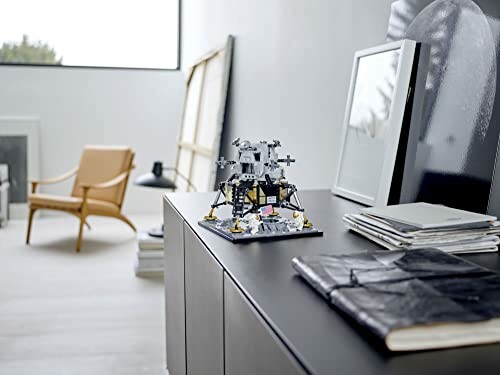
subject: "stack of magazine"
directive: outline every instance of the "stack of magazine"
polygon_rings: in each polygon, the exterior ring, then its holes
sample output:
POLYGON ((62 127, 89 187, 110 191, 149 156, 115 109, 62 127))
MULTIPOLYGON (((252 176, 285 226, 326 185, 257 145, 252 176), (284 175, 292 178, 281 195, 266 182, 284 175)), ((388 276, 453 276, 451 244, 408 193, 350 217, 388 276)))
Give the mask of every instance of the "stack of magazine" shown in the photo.
POLYGON ((405 249, 436 248, 449 253, 468 253, 498 251, 500 224, 496 217, 451 208, 444 206, 425 203, 413 203, 397 205, 362 209, 359 214, 345 214, 343 220, 347 227, 351 230, 390 250, 405 249))
POLYGON ((151 236, 146 231, 142 231, 137 234, 138 247, 137 256, 134 266, 135 275, 143 277, 156 277, 163 276, 164 266, 164 250, 163 238, 159 238, 151 236))

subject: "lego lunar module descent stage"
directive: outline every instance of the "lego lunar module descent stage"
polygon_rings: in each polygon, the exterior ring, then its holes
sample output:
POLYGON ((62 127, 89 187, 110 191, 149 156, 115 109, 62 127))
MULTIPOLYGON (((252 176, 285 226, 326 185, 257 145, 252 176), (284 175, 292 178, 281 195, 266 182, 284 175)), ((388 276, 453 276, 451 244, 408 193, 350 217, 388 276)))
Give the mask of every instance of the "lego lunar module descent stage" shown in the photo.
POLYGON ((279 159, 275 148, 282 146, 277 139, 270 143, 263 141, 256 143, 242 141, 238 138, 231 143, 238 149, 237 160, 226 160, 222 157, 217 163, 220 168, 231 167, 231 177, 225 181, 219 183, 217 194, 209 212, 198 224, 203 227, 233 242, 248 241, 262 239, 272 239, 284 237, 311 236, 323 235, 321 231, 315 228, 306 216, 298 196, 296 187, 285 179, 283 163, 288 166, 295 161, 288 155, 286 159, 279 159), (232 216, 224 219, 217 218, 214 214, 215 209, 224 205, 232 205, 232 216), (287 209, 293 211, 289 218, 281 216, 279 209, 287 209))

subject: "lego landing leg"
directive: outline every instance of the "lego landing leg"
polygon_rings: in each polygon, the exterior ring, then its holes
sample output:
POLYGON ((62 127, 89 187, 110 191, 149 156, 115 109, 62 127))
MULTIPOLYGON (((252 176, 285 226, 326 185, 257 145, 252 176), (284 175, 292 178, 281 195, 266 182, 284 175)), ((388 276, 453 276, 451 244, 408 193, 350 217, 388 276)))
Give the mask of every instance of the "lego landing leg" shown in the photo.
POLYGON ((313 226, 313 225, 308 219, 306 215, 304 213, 303 218, 304 218, 304 222, 303 227, 306 228, 312 228, 313 226))
POLYGON ((212 207, 209 212, 208 215, 204 216, 204 220, 211 221, 216 220, 217 218, 214 214, 213 216, 214 210, 216 208, 212 207))
POLYGON ((225 204, 225 202, 221 203, 218 203, 221 193, 221 191, 219 190, 208 214, 209 215, 204 216, 204 220, 211 221, 213 221, 217 219, 218 218, 214 215, 213 215, 215 208, 223 204, 225 204))
MULTIPOLYGON (((310 222, 305 214, 303 214, 304 222, 303 227, 306 228, 312 228, 313 226, 314 225, 310 222)), ((295 191, 293 195, 296 202, 301 211, 304 212, 304 210, 298 197, 298 195, 296 191, 295 191)))
POLYGON ((231 233, 242 233, 243 231, 243 230, 239 225, 239 217, 236 217, 234 224, 234 226, 229 229, 231 233))
POLYGON ((281 215, 280 214, 278 211, 277 212, 273 206, 272 211, 269 215, 269 216, 273 216, 273 217, 281 215))

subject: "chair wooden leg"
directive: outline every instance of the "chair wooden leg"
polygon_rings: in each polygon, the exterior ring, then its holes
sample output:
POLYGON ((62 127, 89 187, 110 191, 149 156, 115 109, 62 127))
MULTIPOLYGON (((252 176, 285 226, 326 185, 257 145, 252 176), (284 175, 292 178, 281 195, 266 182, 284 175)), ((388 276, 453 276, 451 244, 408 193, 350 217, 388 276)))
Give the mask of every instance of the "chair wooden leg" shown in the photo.
MULTIPOLYGON (((76 212, 73 212, 69 211, 68 213, 75 216, 79 219, 81 218, 80 213, 76 212)), ((85 224, 85 225, 90 231, 92 228, 86 219, 85 224)))
POLYGON ((29 244, 30 240, 30 236, 32 227, 32 223, 35 211, 36 211, 36 209, 30 208, 29 210, 28 225, 26 239, 26 244, 29 244))
POLYGON ((123 215, 119 215, 121 216, 116 217, 120 220, 124 222, 135 232, 137 231, 135 226, 128 218, 123 215))
POLYGON ((81 217, 80 220, 79 230, 76 247, 76 251, 79 252, 80 252, 82 243, 83 232, 83 228, 85 224, 86 220, 86 218, 85 217, 81 217))

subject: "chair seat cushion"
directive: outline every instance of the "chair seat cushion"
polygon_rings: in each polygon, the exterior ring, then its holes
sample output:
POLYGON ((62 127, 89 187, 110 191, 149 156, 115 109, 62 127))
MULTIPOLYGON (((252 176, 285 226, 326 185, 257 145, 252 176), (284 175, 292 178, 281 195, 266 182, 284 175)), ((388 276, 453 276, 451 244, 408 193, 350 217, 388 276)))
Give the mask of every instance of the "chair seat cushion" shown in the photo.
MULTIPOLYGON (((29 204, 38 208, 75 211, 79 210, 82 204, 83 199, 79 197, 50 195, 51 194, 34 193, 36 194, 29 194, 28 197, 29 204)), ((96 214, 118 213, 121 209, 116 204, 104 201, 89 198, 87 201, 88 213, 91 214, 95 213, 96 214)))

